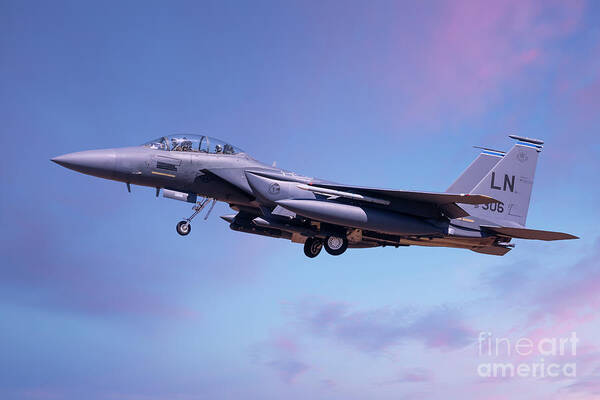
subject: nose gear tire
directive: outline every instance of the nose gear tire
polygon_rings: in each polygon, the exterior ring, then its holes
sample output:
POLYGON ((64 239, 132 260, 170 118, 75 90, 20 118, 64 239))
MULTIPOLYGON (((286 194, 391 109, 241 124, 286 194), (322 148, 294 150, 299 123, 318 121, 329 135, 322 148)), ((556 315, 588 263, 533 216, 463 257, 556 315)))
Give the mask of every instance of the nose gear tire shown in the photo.
POLYGON ((191 231, 191 224, 187 221, 179 221, 176 227, 177 232, 182 236, 184 236, 188 235, 191 231))

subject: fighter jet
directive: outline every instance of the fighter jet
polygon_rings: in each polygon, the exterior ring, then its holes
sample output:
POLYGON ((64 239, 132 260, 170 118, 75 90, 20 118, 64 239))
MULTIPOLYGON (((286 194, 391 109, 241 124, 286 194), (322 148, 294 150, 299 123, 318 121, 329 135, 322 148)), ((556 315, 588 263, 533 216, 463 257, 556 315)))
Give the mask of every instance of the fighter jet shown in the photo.
POLYGON ((331 255, 340 255, 350 248, 367 248, 381 246, 422 246, 462 248, 485 254, 504 255, 513 248, 512 239, 564 240, 578 237, 565 233, 531 229, 525 227, 537 161, 543 146, 542 140, 510 135, 516 142, 507 153, 483 147, 478 156, 445 192, 423 192, 345 185, 301 175, 259 162, 237 147, 209 136, 178 134, 158 138, 140 146, 77 152, 56 157, 51 160, 67 168, 86 174, 125 183, 129 192, 132 184, 156 188, 156 197, 162 192, 164 197, 194 204, 192 216, 177 222, 176 231, 184 237, 191 232, 191 221, 206 208, 206 219, 217 201, 226 202, 236 213, 220 217, 236 231, 290 240, 304 245, 304 254, 311 258, 316 257, 323 247, 331 255))

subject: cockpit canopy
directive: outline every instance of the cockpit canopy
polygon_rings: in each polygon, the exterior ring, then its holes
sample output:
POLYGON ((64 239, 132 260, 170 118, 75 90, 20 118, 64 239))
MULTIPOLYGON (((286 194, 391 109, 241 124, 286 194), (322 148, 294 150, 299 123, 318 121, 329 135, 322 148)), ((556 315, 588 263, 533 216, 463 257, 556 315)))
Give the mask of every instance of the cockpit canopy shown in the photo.
POLYGON ((171 135, 162 137, 145 143, 144 146, 154 149, 169 151, 196 152, 215 154, 227 154, 231 155, 240 153, 244 153, 244 151, 240 149, 213 137, 198 135, 181 134, 179 135, 171 135))

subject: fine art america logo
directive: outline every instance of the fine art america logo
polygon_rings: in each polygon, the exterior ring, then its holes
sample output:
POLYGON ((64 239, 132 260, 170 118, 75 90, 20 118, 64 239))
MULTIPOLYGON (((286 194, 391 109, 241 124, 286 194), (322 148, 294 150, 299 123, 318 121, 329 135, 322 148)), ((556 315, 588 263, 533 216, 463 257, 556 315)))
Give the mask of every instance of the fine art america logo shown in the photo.
POLYGON ((576 332, 571 332, 569 337, 540 337, 536 338, 522 337, 515 340, 510 338, 493 336, 491 332, 480 332, 478 339, 478 352, 479 358, 486 359, 477 366, 477 373, 480 378, 571 378, 576 377, 576 366, 575 359, 578 340, 576 332))

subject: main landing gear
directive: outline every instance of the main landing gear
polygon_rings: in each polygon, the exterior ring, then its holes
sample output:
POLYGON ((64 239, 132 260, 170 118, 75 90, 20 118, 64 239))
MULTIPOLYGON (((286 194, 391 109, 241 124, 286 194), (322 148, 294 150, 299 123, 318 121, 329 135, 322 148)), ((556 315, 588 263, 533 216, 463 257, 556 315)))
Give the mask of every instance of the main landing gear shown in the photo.
POLYGON ((321 250, 323 246, 323 241, 319 238, 307 238, 304 245, 304 252, 307 257, 312 258, 316 257, 321 251, 321 250))
POLYGON ((333 236, 329 236, 325 241, 319 238, 307 238, 304 245, 304 252, 307 257, 312 258, 316 257, 320 253, 322 248, 325 247, 325 249, 329 254, 337 256, 343 254, 346 250, 348 246, 348 240, 344 237, 333 236))
POLYGON ((348 241, 345 237, 329 236, 324 244, 325 250, 331 255, 337 256, 343 254, 346 250, 348 246, 348 241))
POLYGON ((190 217, 178 222, 176 226, 177 233, 183 236, 188 235, 191 231, 191 223, 192 219, 198 215, 208 204, 211 200, 212 202, 206 215, 204 218, 206 220, 210 214, 217 200, 214 199, 209 198, 205 198, 197 203, 193 208, 194 212, 190 217))

